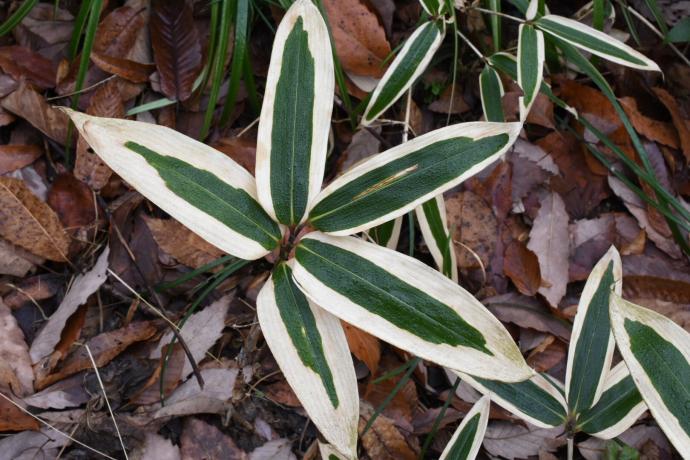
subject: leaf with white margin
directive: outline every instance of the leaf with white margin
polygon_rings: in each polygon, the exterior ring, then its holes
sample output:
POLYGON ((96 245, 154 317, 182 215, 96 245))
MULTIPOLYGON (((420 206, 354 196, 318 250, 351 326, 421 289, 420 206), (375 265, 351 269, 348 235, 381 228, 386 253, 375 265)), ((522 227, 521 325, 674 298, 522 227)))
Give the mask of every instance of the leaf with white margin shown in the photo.
POLYGON ((256 178, 259 201, 271 217, 285 225, 294 225, 300 223, 306 215, 310 204, 321 189, 325 166, 333 103, 334 77, 332 53, 327 27, 317 7, 309 0, 298 0, 290 7, 280 23, 275 36, 259 123, 256 156, 256 178))
POLYGON ((420 4, 428 15, 433 16, 437 16, 444 13, 446 8, 446 4, 447 0, 420 0, 420 4))
POLYGON ((652 71, 661 71, 656 63, 637 51, 603 32, 597 30, 577 21, 556 15, 548 14, 536 20, 534 24, 540 29, 577 47, 615 63, 636 69, 652 71))
POLYGON ((481 378, 463 373, 457 373, 465 382, 481 393, 490 396, 492 401, 515 415, 536 426, 544 428, 550 428, 562 425, 567 420, 567 405, 564 397, 552 383, 544 375, 536 374, 528 380, 513 383, 509 383, 481 378))
POLYGON ((406 41, 403 47, 384 74, 373 92, 361 121, 362 126, 367 126, 376 119, 389 107, 400 98, 405 91, 410 88, 415 81, 424 71, 442 43, 445 32, 445 22, 431 20, 418 27, 406 41))
POLYGON ((504 94, 504 89, 500 78, 497 72, 491 66, 486 65, 479 77, 479 84, 482 107, 485 119, 492 122, 505 122, 505 117, 502 105, 502 97, 504 94))
POLYGON ((379 245, 392 249, 396 249, 400 238, 403 217, 398 217, 398 218, 384 223, 365 231, 367 238, 379 245))
POLYGON ((616 343, 638 389, 654 418, 676 449, 682 453, 690 452, 690 334, 670 319, 653 311, 634 304, 614 295, 611 302, 610 313, 616 343))
POLYGON ((590 409, 584 412, 578 417, 576 429, 601 439, 611 439, 617 437, 633 425, 640 416, 648 409, 638 391, 625 363, 621 361, 608 374, 602 395, 598 402, 590 409))
POLYGON ((442 453, 439 460, 473 460, 476 456, 481 446, 482 442, 487 426, 489 417, 490 401, 489 396, 484 396, 477 401, 466 415, 442 453))
POLYGON ((94 117, 64 108, 86 141, 108 166, 140 193, 209 243, 237 257, 252 260, 261 258, 277 246, 282 237, 280 228, 266 213, 257 201, 255 180, 248 171, 224 154, 204 144, 166 127, 147 123, 118 119, 94 117))
POLYGON ((569 347, 566 374, 566 396, 570 411, 575 414, 586 411, 596 404, 601 396, 606 378, 610 368, 615 344, 609 318, 609 301, 612 291, 620 296, 622 291, 622 263, 618 252, 613 245, 593 268, 583 289, 574 322, 569 347))
POLYGON ((527 24, 521 24, 519 28, 518 51, 518 83, 522 90, 524 95, 519 98, 520 120, 526 120, 528 113, 538 94, 543 78, 543 71, 545 56, 545 52, 544 37, 542 32, 531 25, 527 24))
POLYGON ((261 290, 257 299, 257 313, 264 337, 288 382, 310 417, 325 438, 339 450, 352 458, 356 457, 357 427, 359 412, 359 400, 355 371, 345 335, 340 322, 337 318, 308 300, 292 280, 292 270, 286 261, 276 265, 272 275, 261 290))
POLYGON ((437 266, 442 273, 456 282, 458 281, 458 273, 456 255, 447 222, 445 202, 442 194, 437 196, 417 207, 415 211, 422 235, 427 246, 437 266))
POLYGON ((320 193, 309 215, 309 223, 318 230, 336 235, 349 235, 383 223, 402 215, 435 196, 457 185, 480 171, 501 157, 515 141, 522 127, 521 123, 469 122, 438 129, 376 155, 360 163, 336 179, 320 193))
POLYGON ((294 275, 296 282, 309 298, 343 320, 387 342, 416 355, 452 369, 461 370, 485 377, 509 381, 519 381, 531 377, 534 373, 526 364, 517 346, 504 326, 478 301, 468 292, 432 268, 412 258, 389 249, 351 237, 338 237, 315 232, 303 237, 296 249, 294 275))

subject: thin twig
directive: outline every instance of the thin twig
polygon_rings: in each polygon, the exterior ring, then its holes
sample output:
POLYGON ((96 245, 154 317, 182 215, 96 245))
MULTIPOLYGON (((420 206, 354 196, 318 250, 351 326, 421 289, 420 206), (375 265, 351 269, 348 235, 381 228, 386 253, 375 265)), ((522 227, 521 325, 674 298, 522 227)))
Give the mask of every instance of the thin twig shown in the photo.
POLYGON ((102 391, 106 404, 114 425, 125 459, 129 460, 128 454, 122 438, 121 433, 108 398, 106 391, 104 386, 96 363, 88 344, 83 344, 88 354, 96 375, 97 380, 102 391))
POLYGON ((472 7, 471 9, 487 14, 496 15, 517 22, 521 23, 525 23, 528 21, 523 20, 523 19, 500 12, 486 9, 479 7, 472 7))

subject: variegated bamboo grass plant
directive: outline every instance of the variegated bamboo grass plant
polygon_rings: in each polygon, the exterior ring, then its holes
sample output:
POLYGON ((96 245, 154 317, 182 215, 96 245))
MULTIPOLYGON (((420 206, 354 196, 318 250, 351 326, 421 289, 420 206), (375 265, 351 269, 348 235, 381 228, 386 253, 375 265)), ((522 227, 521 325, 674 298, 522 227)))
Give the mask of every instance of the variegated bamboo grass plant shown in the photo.
MULTIPOLYGON (((570 344, 565 385, 545 375, 537 374, 530 379, 519 383, 504 382, 458 373, 469 384, 508 410, 537 426, 552 427, 564 425, 569 438, 569 458, 572 458, 572 438, 581 431, 603 439, 614 438, 630 427, 648 407, 672 442, 683 455, 690 455, 690 335, 666 317, 625 301, 620 297, 622 273, 620 255, 612 248, 594 268, 585 286, 578 308, 570 344), (624 361, 611 368, 615 336, 624 361)), ((503 89, 498 70, 516 80, 524 92, 519 101, 519 119, 524 122, 540 90, 561 107, 572 112, 578 121, 590 129, 595 128, 554 95, 543 79, 546 38, 596 83, 618 109, 618 103, 609 86, 595 67, 581 55, 577 48, 619 64, 642 70, 659 71, 658 66, 643 55, 606 34, 576 21, 547 13, 543 0, 520 2, 526 20, 520 20, 517 57, 500 51, 486 59, 467 39, 468 44, 486 64, 478 79, 485 120, 497 122, 505 121, 501 100, 503 89)), ((423 72, 442 43, 447 23, 454 19, 452 5, 442 0, 419 0, 430 19, 417 28, 406 42, 373 92, 362 120, 365 125, 370 124, 407 91, 423 72)), ((416 209, 422 233, 439 268, 445 268, 454 252, 445 221, 427 218, 445 214, 443 199, 438 196, 416 209)), ((677 201, 662 194, 663 199, 654 205, 666 216, 673 229, 679 221, 669 212, 668 204, 675 205, 677 201)), ((655 186, 654 177, 635 165, 627 163, 641 179, 655 186)), ((638 138, 621 108, 619 113, 635 144, 638 138)), ((494 38, 500 37, 499 21, 491 20, 494 38)), ((607 137, 595 130, 595 134, 608 146, 607 137)), ((646 158, 645 152, 636 145, 641 157, 646 158)), ((453 448, 454 438, 444 453, 453 448)), ((483 431, 475 433, 481 439, 483 431)))
POLYGON ((449 368, 485 378, 517 382, 533 375, 506 329, 478 301, 456 283, 421 262, 384 247, 350 236, 398 217, 470 177, 502 156, 518 136, 522 124, 481 122, 459 124, 440 129, 393 148, 358 165, 321 190, 333 102, 334 80, 332 55, 327 28, 317 8, 308 0, 298 0, 290 7, 277 30, 260 118, 255 178, 223 153, 165 127, 125 120, 98 118, 69 110, 71 118, 88 143, 114 171, 154 203, 209 242, 237 257, 252 260, 266 257, 276 265, 257 298, 257 312, 264 336, 285 376, 323 437, 348 459, 356 457, 358 398, 355 372, 340 318, 398 347, 449 368))

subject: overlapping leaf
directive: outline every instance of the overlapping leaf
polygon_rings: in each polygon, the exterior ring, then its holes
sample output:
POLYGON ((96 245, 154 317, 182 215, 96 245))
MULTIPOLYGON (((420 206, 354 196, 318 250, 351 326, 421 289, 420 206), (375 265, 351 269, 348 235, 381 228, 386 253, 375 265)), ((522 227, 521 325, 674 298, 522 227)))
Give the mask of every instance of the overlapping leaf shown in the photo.
POLYGON ((616 342, 635 383, 656 421, 679 452, 684 453, 690 452, 690 370, 690 334, 665 316, 629 302, 617 296, 613 296, 610 309, 611 319, 616 342))
POLYGON ((417 207, 415 211, 421 232, 433 258, 442 273, 457 282, 458 278, 457 261, 453 243, 447 221, 445 203, 443 195, 437 195, 437 196, 417 207))
POLYGON ((525 363, 520 352, 501 323, 470 294, 455 283, 421 262, 391 250, 351 237, 336 237, 315 232, 302 239, 296 250, 295 280, 308 297, 325 309, 349 323, 403 349, 450 368, 472 373, 479 376, 510 381, 521 381, 534 374, 525 363))
POLYGON ((309 223, 319 230, 336 235, 346 235, 355 233, 388 221, 401 215, 477 173, 500 157, 514 142, 521 128, 521 123, 470 122, 453 125, 433 131, 364 161, 335 180, 319 194, 309 216, 309 223))
POLYGON ((327 440, 351 458, 356 456, 357 422, 359 414, 359 403, 356 377, 346 338, 339 320, 328 312, 309 302, 292 280, 292 271, 287 263, 281 263, 275 269, 272 276, 263 287, 257 299, 257 312, 264 336, 283 373, 315 424, 327 440))
POLYGON ((362 119, 362 124, 366 126, 376 119, 404 93, 424 71, 442 42, 445 31, 445 26, 444 22, 430 21, 418 27, 408 39, 374 90, 362 119))
POLYGON ((543 71, 545 56, 545 49, 543 33, 531 25, 527 24, 521 24, 519 30, 518 53, 518 83, 522 89, 524 94, 519 100, 520 119, 525 120, 534 101, 539 91, 543 77, 543 71))
POLYGON ((481 446, 484 435, 487 427, 489 416, 490 400, 488 396, 484 396, 478 400, 467 414, 453 435, 451 439, 441 455, 439 460, 473 460, 476 456, 481 446))
POLYGON ((247 171, 221 152, 170 129, 161 126, 116 119, 93 117, 69 110, 70 116, 86 141, 113 170, 145 196, 207 241, 230 254, 246 259, 258 259, 276 247, 281 238, 281 229, 266 213, 256 200, 256 183, 247 171))

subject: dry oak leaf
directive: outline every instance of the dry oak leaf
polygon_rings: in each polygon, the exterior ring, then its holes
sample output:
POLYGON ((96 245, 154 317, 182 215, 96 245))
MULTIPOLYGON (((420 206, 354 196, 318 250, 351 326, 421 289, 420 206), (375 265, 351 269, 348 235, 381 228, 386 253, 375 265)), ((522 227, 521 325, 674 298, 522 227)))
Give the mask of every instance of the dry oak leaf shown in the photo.
POLYGON ((66 261, 70 240, 54 211, 31 192, 23 181, 7 177, 0 177, 0 236, 12 243, 22 247, 34 254, 52 260, 62 262, 66 261))
POLYGON ((144 216, 144 220, 160 248, 186 266, 193 268, 199 268, 217 259, 223 255, 223 252, 201 238, 174 219, 160 219, 144 216))
POLYGON ((551 306, 557 308, 559 303, 565 294, 568 281, 569 253, 568 217, 563 200, 558 194, 551 192, 540 201, 540 209, 533 223, 527 248, 537 255, 539 262, 542 281, 538 292, 544 296, 551 306))
POLYGON ((344 69, 348 72, 362 76, 381 77, 385 70, 383 63, 391 52, 391 47, 386 38, 384 29, 375 13, 370 10, 362 0, 324 0, 324 5, 331 28, 336 50, 344 69))
POLYGON ((681 148, 688 163, 690 163, 690 125, 687 119, 682 116, 676 100, 669 92, 662 88, 656 87, 653 90, 659 99, 669 112, 673 123, 677 130, 681 148))
POLYGON ((127 59, 120 58, 94 52, 91 52, 90 57, 91 61, 99 68, 105 72, 113 74, 125 79, 134 83, 144 83, 148 81, 149 77, 156 67, 150 64, 144 64, 127 59))
POLYGON ((10 94, 2 100, 1 104, 3 108, 13 113, 26 120, 33 126, 52 139, 64 145, 67 137, 68 122, 68 118, 65 113, 50 105, 42 94, 40 94, 22 81, 18 89, 10 94))

